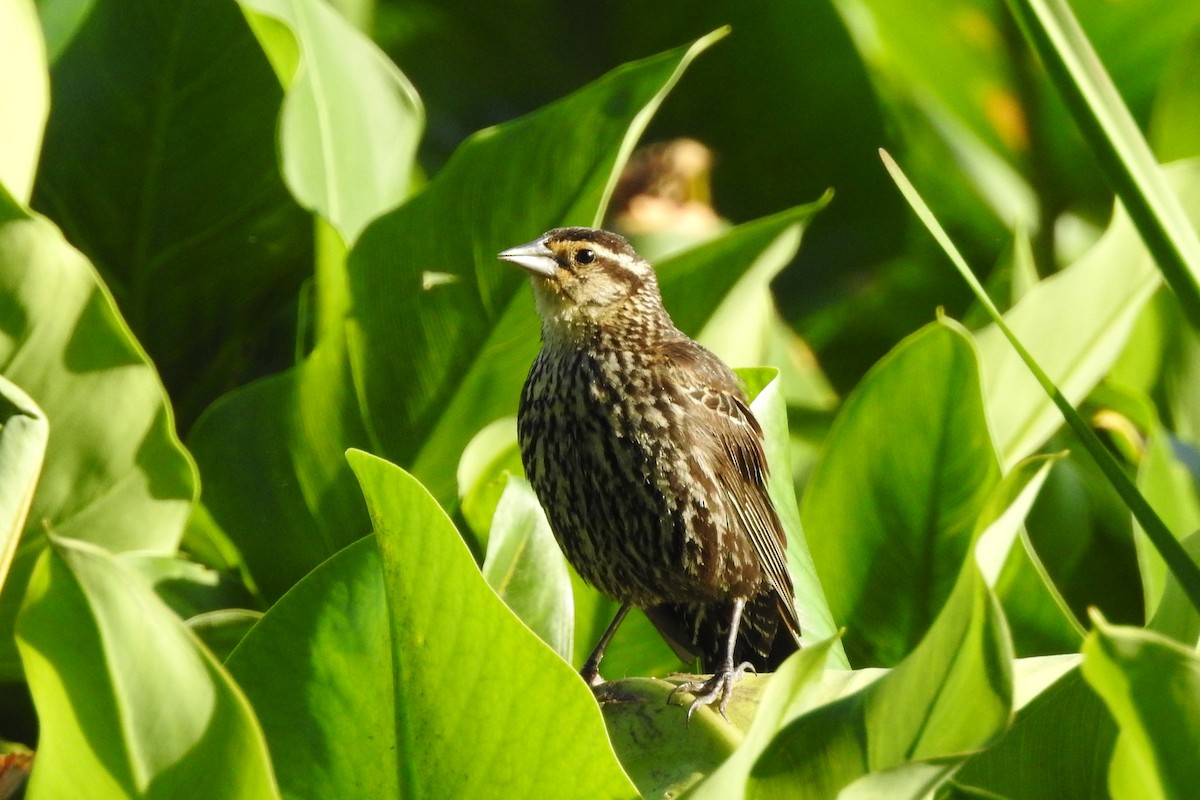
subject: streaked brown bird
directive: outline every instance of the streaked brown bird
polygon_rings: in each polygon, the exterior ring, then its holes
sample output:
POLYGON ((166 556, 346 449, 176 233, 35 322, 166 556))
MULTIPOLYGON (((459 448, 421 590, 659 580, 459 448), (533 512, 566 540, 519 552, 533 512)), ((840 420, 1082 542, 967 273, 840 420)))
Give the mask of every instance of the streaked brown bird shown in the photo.
POLYGON ((663 306, 653 268, 621 237, 600 229, 558 228, 529 243, 498 254, 530 273, 544 341, 523 388, 517 420, 523 465, 566 557, 584 579, 622 605, 582 669, 589 685, 600 686, 599 666, 604 650, 631 607, 641 608, 676 651, 687 660, 698 655, 710 680, 685 683, 676 690, 695 694, 687 715, 715 702, 723 715, 734 683, 745 671, 772 668, 798 647, 800 630, 785 554, 787 539, 766 488, 767 470, 761 432, 738 378, 720 359, 677 329, 663 306))

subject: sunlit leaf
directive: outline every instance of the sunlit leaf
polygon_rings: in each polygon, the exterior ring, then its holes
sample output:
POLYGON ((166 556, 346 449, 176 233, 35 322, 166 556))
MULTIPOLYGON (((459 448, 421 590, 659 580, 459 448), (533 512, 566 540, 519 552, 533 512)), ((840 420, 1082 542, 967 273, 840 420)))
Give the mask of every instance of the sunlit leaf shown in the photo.
POLYGON ((972 530, 999 472, 984 416, 974 349, 964 330, 946 321, 932 324, 905 341, 875 367, 843 405, 805 493, 802 513, 804 528, 835 620, 847 626, 846 649, 853 666, 891 665, 899 662, 922 638, 949 595, 969 545, 972 530))
MULTIPOLYGON (((290 198, 279 174, 275 144, 276 114, 282 92, 236 4, 221 0, 161 4, 155 0, 96 0, 80 11, 79 24, 52 63, 51 78, 52 103, 32 205, 60 224, 66 237, 89 258, 103 276, 126 320, 161 372, 185 427, 219 394, 244 376, 263 335, 292 309, 311 254, 311 220, 290 198)), ((53 3, 61 14, 69 3, 53 3)))
POLYGON ((1146 630, 1109 625, 1097 614, 1092 615, 1095 628, 1084 645, 1083 676, 1104 701, 1117 723, 1120 733, 1109 776, 1109 788, 1115 800, 1145 800, 1186 797, 1200 781, 1200 765, 1194 757, 1200 746, 1200 657, 1192 650, 1146 630))
POLYGON ((0 7, 0 118, 6 121, 0 128, 0 184, 20 203, 27 204, 30 198, 49 104, 49 86, 45 49, 35 5, 31 0, 14 0, 0 7))
POLYGON ((0 376, 0 587, 3 586, 24 528, 44 459, 48 436, 48 425, 44 414, 26 394, 6 379, 0 376))
POLYGON ((403 74, 371 41, 322 0, 241 0, 241 5, 287 93, 281 110, 280 135, 283 177, 299 202, 333 224, 347 245, 352 245, 364 227, 373 219, 401 202, 410 190, 412 165, 423 125, 423 109, 414 89, 403 74))
POLYGON ((522 478, 510 477, 496 508, 482 569, 485 580, 513 612, 569 664, 573 659, 574 621, 573 595, 569 571, 540 505, 529 484, 522 478))
POLYGON ((12 625, 28 575, 45 542, 42 532, 47 526, 61 535, 89 541, 114 551, 147 550, 170 554, 178 544, 195 488, 194 467, 174 434, 171 410, 158 377, 92 267, 46 219, 8 204, 0 195, 0 330, 0 374, 23 389, 45 413, 50 429, 43 469, 28 517, 27 532, 20 544, 0 601, 0 675, 16 676, 20 669, 11 639, 12 625))
POLYGON ((636 793, 608 745, 600 713, 586 686, 573 669, 519 622, 485 583, 460 536, 428 491, 404 471, 375 457, 352 451, 348 457, 364 489, 381 557, 390 623, 396 708, 395 733, 401 794, 426 797, 633 797, 636 793))
POLYGON ((249 703, 225 671, 135 574, 97 546, 57 537, 33 574, 17 626, 18 644, 41 723, 36 762, 27 792, 30 800, 69 797, 152 798, 215 796, 260 800, 279 797, 263 736, 249 703))

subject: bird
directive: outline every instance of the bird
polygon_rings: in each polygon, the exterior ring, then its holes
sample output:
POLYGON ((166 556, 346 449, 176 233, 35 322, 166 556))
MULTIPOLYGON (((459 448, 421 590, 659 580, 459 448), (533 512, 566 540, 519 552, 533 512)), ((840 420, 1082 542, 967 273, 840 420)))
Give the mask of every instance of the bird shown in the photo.
POLYGON ((683 660, 699 659, 708 679, 682 682, 671 694, 692 693, 686 720, 700 707, 716 705, 723 717, 735 684, 745 673, 773 668, 800 646, 800 627, 786 557, 786 535, 767 490, 768 470, 761 431, 740 380, 724 361, 677 329, 663 303, 653 267, 622 236, 600 229, 564 226, 498 255, 528 272, 541 325, 542 346, 529 371, 518 405, 518 439, 523 467, 564 556, 584 580, 621 605, 580 672, 593 689, 603 685, 599 664, 616 630, 632 608, 640 608, 683 660))

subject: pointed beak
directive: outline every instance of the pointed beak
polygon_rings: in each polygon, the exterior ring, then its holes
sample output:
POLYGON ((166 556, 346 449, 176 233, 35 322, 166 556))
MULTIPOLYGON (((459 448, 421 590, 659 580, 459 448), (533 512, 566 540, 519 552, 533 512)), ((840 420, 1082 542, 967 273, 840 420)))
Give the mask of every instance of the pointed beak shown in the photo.
POLYGON ((558 265, 553 252, 544 244, 542 238, 529 243, 508 249, 498 254, 500 259, 516 264, 532 274, 549 279, 555 275, 558 265))

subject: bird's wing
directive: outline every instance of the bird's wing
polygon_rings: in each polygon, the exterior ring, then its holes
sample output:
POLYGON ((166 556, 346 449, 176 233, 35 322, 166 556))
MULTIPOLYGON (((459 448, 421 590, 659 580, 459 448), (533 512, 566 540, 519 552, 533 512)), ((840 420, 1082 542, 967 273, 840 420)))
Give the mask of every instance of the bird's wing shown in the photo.
POLYGON ((739 521, 764 569, 767 579, 778 599, 781 615, 794 638, 799 641, 800 626, 794 609, 794 591, 786 561, 786 535, 767 490, 769 468, 763 447, 763 431, 749 408, 747 397, 736 375, 716 356, 691 340, 681 339, 666 344, 663 354, 671 383, 695 402, 696 413, 702 416, 691 429, 694 439, 708 443, 711 455, 734 467, 734 472, 715 470, 739 521))

